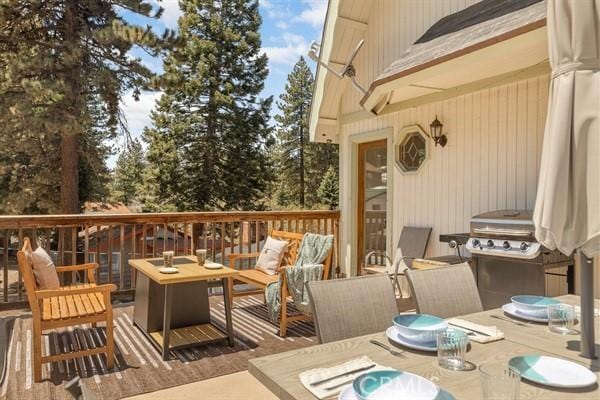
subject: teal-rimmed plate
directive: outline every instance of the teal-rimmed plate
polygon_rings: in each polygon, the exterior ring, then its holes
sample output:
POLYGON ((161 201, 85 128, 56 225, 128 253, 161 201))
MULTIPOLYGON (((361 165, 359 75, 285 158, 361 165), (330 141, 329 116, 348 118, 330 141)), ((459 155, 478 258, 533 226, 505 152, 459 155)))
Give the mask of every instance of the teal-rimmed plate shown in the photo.
POLYGON ((399 314, 393 318, 394 325, 404 337, 414 342, 430 342, 435 340, 438 333, 445 331, 448 327, 447 322, 443 319, 433 315, 427 314, 399 314))
POLYGON ((541 385, 559 388, 582 388, 594 385, 597 381, 597 377, 593 372, 581 365, 571 361, 553 357, 537 355, 528 355, 524 356, 513 357, 509 362, 509 366, 520 372, 522 378, 541 385))
POLYGON ((390 400, 405 399, 434 400, 439 392, 438 386, 424 377, 407 372, 395 370, 380 370, 365 373, 353 380, 352 387, 355 394, 360 400, 390 400))
POLYGON ((533 312, 546 310, 549 305, 558 304, 561 302, 553 298, 543 296, 533 295, 517 295, 512 297, 511 296, 511 301, 519 311, 520 310, 527 312, 533 312))
MULTIPOLYGON (((338 400, 361 400, 356 394, 351 384, 343 390, 338 397, 338 400)), ((440 388, 437 396, 432 400, 456 400, 456 398, 450 393, 440 388)))
POLYGON ((507 314, 514 317, 530 321, 544 323, 548 323, 548 315, 542 316, 536 316, 528 314, 521 312, 517 309, 513 303, 508 303, 502 306, 502 310, 507 314))
POLYGON ((403 336, 396 326, 391 326, 386 330, 386 334, 389 339, 393 342, 400 345, 411 349, 430 352, 437 352, 437 341, 423 342, 419 342, 413 341, 403 336))

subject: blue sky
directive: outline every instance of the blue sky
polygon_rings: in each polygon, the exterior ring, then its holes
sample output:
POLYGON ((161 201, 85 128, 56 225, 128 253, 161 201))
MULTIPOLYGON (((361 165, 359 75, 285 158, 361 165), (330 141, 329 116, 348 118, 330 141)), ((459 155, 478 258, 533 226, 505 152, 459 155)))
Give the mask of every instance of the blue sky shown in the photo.
MULTIPOLYGON (((312 40, 320 41, 322 28, 326 12, 327 0, 259 0, 260 11, 263 18, 261 33, 263 49, 268 54, 270 74, 265 84, 264 97, 273 95, 276 99, 283 90, 287 76, 294 64, 301 55, 305 55, 312 40)), ((128 94, 123 100, 122 108, 125 114, 129 128, 133 136, 139 136, 144 127, 151 124, 149 117, 150 111, 160 94, 149 92, 142 95, 140 101, 135 101, 128 94)), ((177 18, 181 15, 177 0, 164 0, 159 2, 151 0, 165 9, 160 20, 148 19, 126 13, 122 13, 128 21, 144 25, 149 24, 159 32, 166 28, 177 29, 177 18)), ((160 72, 162 68, 161 60, 150 57, 142 51, 134 50, 131 55, 141 58, 147 66, 155 71, 160 72)), ((114 159, 110 159, 109 165, 113 167, 114 159)), ((314 70, 313 61, 308 62, 314 70)), ((277 111, 274 104, 273 112, 277 111)))

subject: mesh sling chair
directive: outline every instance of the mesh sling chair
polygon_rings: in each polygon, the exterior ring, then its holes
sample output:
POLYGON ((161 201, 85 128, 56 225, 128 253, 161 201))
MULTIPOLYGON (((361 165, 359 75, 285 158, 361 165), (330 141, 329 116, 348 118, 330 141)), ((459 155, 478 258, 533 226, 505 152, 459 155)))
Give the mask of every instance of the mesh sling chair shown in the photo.
POLYGON ((308 282, 308 289, 316 333, 321 344, 382 331, 388 328, 392 323, 392 319, 398 312, 394 290, 390 280, 386 275, 378 275, 362 276, 351 278, 308 282))
POLYGON ((483 307, 471 268, 468 263, 463 263, 444 267, 416 270, 418 269, 410 269, 405 272, 417 307, 417 312, 432 314, 444 318, 448 318, 483 311, 483 307))
POLYGON ((406 267, 411 268, 413 259, 419 259, 424 258, 432 228, 428 227, 422 227, 404 226, 397 245, 395 258, 393 261, 389 255, 382 251, 377 250, 368 253, 365 257, 365 266, 364 270, 368 273, 383 273, 391 279, 402 297, 402 290, 398 278, 406 267), (390 266, 369 266, 368 261, 373 256, 382 256, 386 258, 390 266))

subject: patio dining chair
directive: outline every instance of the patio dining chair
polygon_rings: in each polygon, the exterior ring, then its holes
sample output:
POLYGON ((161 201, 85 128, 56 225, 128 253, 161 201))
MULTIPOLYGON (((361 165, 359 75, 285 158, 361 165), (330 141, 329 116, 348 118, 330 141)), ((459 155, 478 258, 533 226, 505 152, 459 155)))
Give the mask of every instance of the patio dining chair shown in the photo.
POLYGON ((342 279, 309 282, 308 289, 317 336, 320 343, 325 343, 382 331, 391 325, 393 317, 399 313, 394 292, 390 279, 383 274, 342 279))
POLYGON ((470 265, 465 263, 436 268, 424 269, 409 269, 405 271, 417 308, 417 312, 431 314, 444 318, 448 318, 483 311, 483 307, 470 265))
POLYGON ((397 246, 394 261, 389 255, 382 251, 373 251, 368 253, 365 257, 365 272, 372 274, 385 274, 393 281, 401 297, 403 297, 402 290, 397 276, 402 275, 405 268, 411 268, 413 259, 422 259, 425 255, 432 228, 428 227, 403 226, 397 246), (369 266, 369 259, 374 256, 382 256, 386 258, 389 264, 385 266, 369 266))

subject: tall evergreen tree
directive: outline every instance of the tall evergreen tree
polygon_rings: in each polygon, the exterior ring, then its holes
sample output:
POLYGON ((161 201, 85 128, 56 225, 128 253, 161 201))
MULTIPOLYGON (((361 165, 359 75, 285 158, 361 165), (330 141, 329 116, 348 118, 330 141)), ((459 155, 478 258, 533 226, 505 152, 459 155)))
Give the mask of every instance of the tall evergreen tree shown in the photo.
MULTIPOLYGON (((261 22, 257 0, 181 0, 180 4, 183 14, 179 21, 179 34, 185 45, 170 52, 164 61, 165 81, 169 84, 151 116, 155 126, 144 133, 149 145, 149 162, 157 173, 148 185, 162 192, 148 195, 154 199, 160 199, 163 190, 169 187, 177 188, 178 197, 174 206, 181 210, 248 209, 260 207, 270 178, 267 151, 270 135, 268 124, 271 98, 259 98, 268 72, 266 55, 262 53, 259 31, 261 22), (168 162, 151 159, 150 155, 162 148, 172 149, 176 154, 169 155, 168 162), (167 177, 158 171, 174 167, 169 161, 177 158, 176 170, 167 177)), ((174 204, 171 200, 163 199, 153 204, 174 204)))
POLYGON ((141 143, 138 139, 133 139, 119 155, 113 172, 112 181, 111 194, 113 199, 126 205, 130 205, 137 201, 140 194, 145 164, 144 159, 144 154, 141 143))
POLYGON ((309 139, 308 118, 314 82, 313 74, 304 58, 300 58, 287 78, 285 92, 281 94, 277 105, 281 113, 275 116, 276 124, 276 142, 274 155, 275 171, 277 177, 275 187, 275 202, 281 206, 315 207, 322 203, 318 193, 318 189, 325 171, 332 167, 336 169, 338 164, 337 146, 330 144, 311 143, 309 139))
MULTIPOLYGON (((81 180, 80 172, 86 161, 82 158, 83 150, 94 151, 86 146, 104 142, 97 137, 87 136, 91 132, 103 132, 109 137, 115 134, 119 120, 119 101, 124 93, 132 89, 136 96, 140 91, 153 85, 153 74, 137 59, 131 58, 127 52, 134 46, 140 46, 153 55, 159 55, 164 48, 173 45, 174 39, 172 32, 166 31, 162 38, 155 35, 150 28, 132 25, 124 21, 121 11, 149 17, 160 17, 161 10, 155 13, 150 3, 142 0, 3 0, 0 4, 0 119, 4 135, 15 138, 2 167, 13 172, 12 179, 24 181, 41 173, 50 179, 46 184, 60 189, 60 196, 54 196, 55 190, 44 191, 31 186, 35 192, 27 204, 13 205, 14 209, 43 209, 68 213, 76 213, 85 194, 80 194, 81 180), (100 103, 106 118, 97 118, 98 108, 96 102, 100 103), (32 147, 34 153, 27 156, 26 147, 32 147), (45 167, 50 167, 52 173, 44 174, 45 167), (98 123, 102 123, 102 130, 94 130, 98 123)), ((22 187, 14 180, 4 190, 23 193, 22 187)))
POLYGON ((318 193, 319 199, 321 204, 328 206, 332 210, 337 208, 339 204, 339 183, 338 170, 331 165, 323 177, 318 189, 318 193))

